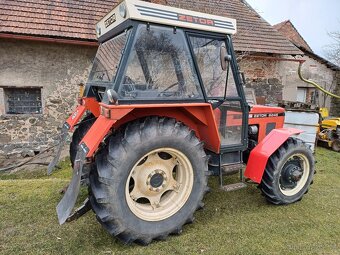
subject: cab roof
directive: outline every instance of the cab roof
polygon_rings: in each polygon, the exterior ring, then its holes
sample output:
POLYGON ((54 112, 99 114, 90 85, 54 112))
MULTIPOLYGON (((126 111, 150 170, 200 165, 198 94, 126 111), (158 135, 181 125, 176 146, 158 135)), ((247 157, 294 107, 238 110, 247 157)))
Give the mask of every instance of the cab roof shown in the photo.
POLYGON ((153 23, 173 26, 198 30, 232 35, 236 33, 236 20, 229 18, 198 12, 191 11, 187 10, 143 1, 133 0, 125 0, 120 3, 102 19, 96 24, 96 34, 98 39, 114 28, 121 24, 127 20, 134 20, 153 23))

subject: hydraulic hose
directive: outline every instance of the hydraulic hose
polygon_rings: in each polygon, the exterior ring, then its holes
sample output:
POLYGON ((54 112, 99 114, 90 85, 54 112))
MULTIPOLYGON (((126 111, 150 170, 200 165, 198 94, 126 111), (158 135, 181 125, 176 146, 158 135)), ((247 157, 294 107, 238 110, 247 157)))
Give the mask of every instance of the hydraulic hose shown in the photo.
POLYGON ((319 90, 330 96, 335 98, 340 99, 340 96, 338 95, 336 95, 326 90, 322 87, 316 83, 312 81, 308 80, 303 77, 301 72, 302 66, 305 61, 299 61, 298 74, 300 79, 305 82, 312 85, 318 89, 319 90))

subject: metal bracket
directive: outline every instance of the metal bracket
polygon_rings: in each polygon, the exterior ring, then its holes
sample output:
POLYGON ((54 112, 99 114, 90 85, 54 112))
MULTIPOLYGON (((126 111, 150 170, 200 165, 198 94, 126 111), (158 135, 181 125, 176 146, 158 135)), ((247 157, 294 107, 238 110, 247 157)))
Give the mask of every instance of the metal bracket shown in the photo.
POLYGON ((81 217, 82 216, 92 208, 90 202, 89 198, 86 198, 82 205, 74 211, 74 213, 67 218, 66 222, 70 222, 75 220, 81 217))
POLYGON ((84 163, 86 159, 86 152, 83 150, 79 148, 76 155, 74 167, 73 172, 73 176, 69 186, 62 199, 56 207, 58 218, 60 225, 66 222, 66 221, 69 217, 70 216, 76 202, 79 193, 80 187, 80 182, 82 174, 82 169, 84 165, 84 163))

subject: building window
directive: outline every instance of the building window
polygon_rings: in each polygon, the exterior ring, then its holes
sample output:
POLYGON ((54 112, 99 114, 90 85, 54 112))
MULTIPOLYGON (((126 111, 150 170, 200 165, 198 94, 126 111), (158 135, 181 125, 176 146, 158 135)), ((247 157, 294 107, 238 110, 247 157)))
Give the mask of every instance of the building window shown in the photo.
POLYGON ((298 102, 307 103, 315 104, 316 102, 316 96, 315 92, 316 92, 315 88, 310 88, 298 87, 297 90, 297 100, 298 102))
POLYGON ((5 106, 6 114, 41 114, 42 112, 41 88, 4 88, 5 106))
POLYGON ((307 95, 307 88, 299 88, 301 87, 297 88, 297 101, 299 102, 306 103, 307 95))

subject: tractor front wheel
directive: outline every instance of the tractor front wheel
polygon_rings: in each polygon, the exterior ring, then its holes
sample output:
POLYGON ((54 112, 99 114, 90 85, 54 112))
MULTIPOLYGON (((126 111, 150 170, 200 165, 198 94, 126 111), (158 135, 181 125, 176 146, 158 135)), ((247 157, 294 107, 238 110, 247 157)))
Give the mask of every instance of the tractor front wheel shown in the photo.
POLYGON ((96 156, 96 168, 91 169, 90 178, 90 201, 99 221, 110 233, 125 243, 135 242, 145 245, 149 244, 153 239, 163 239, 172 233, 181 233, 183 224, 192 222, 194 212, 203 205, 202 200, 207 188, 207 179, 208 161, 202 144, 191 130, 180 122, 167 118, 152 117, 130 123, 109 137, 107 145, 96 156))
POLYGON ((263 194, 270 203, 277 204, 286 204, 293 203, 302 199, 302 196, 307 192, 309 187, 312 182, 314 174, 314 158, 310 149, 306 147, 305 143, 300 140, 293 138, 289 138, 285 143, 281 145, 277 151, 269 158, 260 186, 263 194))

